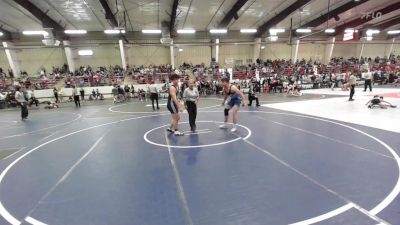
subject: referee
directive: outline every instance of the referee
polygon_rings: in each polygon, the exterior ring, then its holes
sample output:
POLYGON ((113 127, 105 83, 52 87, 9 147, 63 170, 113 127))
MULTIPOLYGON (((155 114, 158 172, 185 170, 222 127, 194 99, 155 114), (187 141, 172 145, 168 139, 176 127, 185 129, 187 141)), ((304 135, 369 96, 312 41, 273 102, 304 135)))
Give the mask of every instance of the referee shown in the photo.
POLYGON ((197 115, 197 104, 199 100, 199 93, 197 89, 197 88, 194 87, 194 82, 193 80, 189 80, 188 84, 188 88, 185 89, 183 95, 189 116, 189 122, 192 133, 196 131, 196 123, 195 123, 197 115))
POLYGON ((363 76, 364 80, 365 79, 364 87, 364 91, 365 93, 368 87, 369 87, 370 92, 372 92, 372 73, 368 70, 366 71, 364 72, 366 73, 363 73, 364 78, 363 76))
POLYGON ((155 111, 154 101, 156 101, 157 109, 158 110, 159 110, 159 106, 158 99, 159 98, 158 93, 157 87, 155 83, 154 82, 149 86, 150 98, 152 102, 153 111, 155 111))

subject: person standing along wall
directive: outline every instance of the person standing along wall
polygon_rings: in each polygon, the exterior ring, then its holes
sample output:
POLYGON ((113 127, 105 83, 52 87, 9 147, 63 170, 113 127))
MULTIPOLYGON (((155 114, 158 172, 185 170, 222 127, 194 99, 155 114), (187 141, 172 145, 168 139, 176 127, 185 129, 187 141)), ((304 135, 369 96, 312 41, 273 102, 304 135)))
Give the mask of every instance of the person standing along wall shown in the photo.
POLYGON ((195 123, 197 115, 197 104, 199 100, 199 91, 194 86, 194 81, 192 80, 191 79, 188 83, 188 88, 185 89, 183 95, 184 100, 186 105, 189 116, 189 122, 192 133, 196 131, 196 123, 195 123))
POLYGON ((354 101, 353 97, 355 93, 355 88, 356 84, 357 84, 355 75, 353 74, 352 74, 349 79, 350 90, 350 94, 349 101, 354 101))
POLYGON ((78 93, 78 91, 76 87, 77 86, 73 86, 72 93, 73 97, 76 107, 80 107, 80 97, 78 93))
POLYGON ((149 86, 150 98, 152 102, 153 111, 155 111, 155 108, 154 101, 156 101, 157 110, 161 109, 159 108, 158 97, 159 99, 157 87, 155 83, 154 82, 149 86))
POLYGON ((59 102, 59 98, 58 91, 56 87, 54 87, 53 91, 56 102, 57 104, 59 102))
POLYGON ((24 120, 28 118, 28 114, 29 114, 27 106, 27 104, 23 91, 22 91, 20 86, 17 86, 16 89, 15 98, 16 100, 19 104, 21 108, 21 119, 24 120))
POLYGON ((36 107, 38 107, 39 101, 36 99, 35 94, 33 88, 30 93, 29 99, 28 103, 30 107, 33 103, 34 105, 35 103, 36 107))
POLYGON ((84 100, 85 92, 82 86, 80 90, 81 100, 83 101, 84 100))
POLYGON ((372 91, 372 73, 369 71, 367 71, 364 73, 363 74, 365 80, 364 87, 364 92, 366 92, 368 86, 371 93, 372 91))

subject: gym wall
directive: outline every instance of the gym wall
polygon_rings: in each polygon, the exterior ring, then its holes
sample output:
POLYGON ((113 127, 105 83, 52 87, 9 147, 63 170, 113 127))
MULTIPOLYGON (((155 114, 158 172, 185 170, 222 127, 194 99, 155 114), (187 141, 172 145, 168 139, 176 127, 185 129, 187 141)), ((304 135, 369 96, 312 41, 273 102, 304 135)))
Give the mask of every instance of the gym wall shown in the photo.
POLYGON ((211 62, 211 47, 209 46, 182 46, 183 51, 179 52, 179 48, 175 48, 175 64, 177 65, 181 65, 185 62, 187 63, 191 63, 195 65, 198 64, 205 63, 206 66, 209 66, 211 62))
POLYGON ((253 60, 253 45, 220 45, 219 56, 219 60, 220 64, 224 65, 226 61, 226 59, 234 59, 235 62, 242 62, 237 64, 243 64, 244 65, 252 62, 253 60))
POLYGON ((269 43, 264 45, 265 47, 265 49, 261 49, 260 55, 261 55, 260 59, 273 59, 271 60, 278 59, 291 59, 292 57, 292 50, 293 52, 293 56, 294 58, 295 45, 291 46, 292 45, 277 43, 279 44, 273 44, 269 43))
MULTIPOLYGON (((125 52, 127 60, 127 64, 130 65, 134 65, 138 66, 143 65, 151 65, 149 64, 157 65, 170 63, 170 51, 169 47, 163 46, 139 46, 135 45, 127 48, 125 48, 125 52)), ((120 66, 121 63, 120 56, 118 56, 118 60, 120 66)), ((118 55, 119 53, 119 48, 118 50, 118 55)))
POLYGON ((299 59, 303 59, 303 58, 307 60, 312 59, 313 61, 318 60, 322 62, 324 62, 325 58, 325 50, 327 46, 328 45, 322 44, 310 44, 306 43, 308 44, 301 44, 299 45, 298 56, 297 58, 299 59))
POLYGON ((93 47, 93 46, 87 48, 73 49, 73 55, 75 62, 75 68, 77 69, 81 66, 87 66, 89 65, 94 69, 101 66, 103 67, 107 67, 117 65, 121 65, 120 51, 119 50, 118 44, 114 44, 116 45, 102 45, 93 47), (93 55, 91 56, 79 56, 77 51, 82 49, 89 49, 93 50, 93 55))
POLYGON ((348 44, 336 43, 333 50, 332 57, 358 57, 360 53, 361 45, 357 44, 348 44))
POLYGON ((25 71, 29 74, 38 74, 41 68, 45 68, 47 72, 51 71, 53 66, 57 66, 61 67, 65 63, 67 62, 64 50, 60 48, 40 48, 36 49, 22 49, 16 50, 16 56, 19 62, 21 71, 25 71))
MULTIPOLYGON (((39 48, 35 49, 20 49, 15 51, 22 71, 26 71, 31 75, 37 74, 43 68, 50 72, 53 66, 61 66, 67 62, 64 49, 60 48, 39 48)), ((89 65, 95 68, 100 66, 121 65, 120 53, 118 43, 94 45, 90 43, 80 43, 81 47, 87 45, 91 47, 85 47, 73 48, 72 50, 76 68, 89 65), (92 49, 94 53, 93 56, 79 56, 77 51, 81 49, 92 49)), ((125 48, 126 58, 128 65, 170 64, 170 50, 168 46, 146 46, 130 45, 125 48)), ((203 45, 205 46, 187 46, 175 47, 175 66, 181 65, 184 62, 195 64, 205 63, 206 65, 210 65, 211 57, 211 46, 203 45), (184 50, 181 52, 177 51, 180 47, 184 50)), ((219 58, 221 65, 225 66, 227 60, 240 64, 246 64, 253 61, 254 45, 233 45, 220 45, 219 58)), ((267 43, 261 45, 266 47, 260 50, 260 59, 289 59, 294 58, 296 45, 288 45, 284 43, 267 43)), ((298 60, 303 58, 315 60, 318 59, 323 63, 329 56, 329 44, 324 44, 299 43, 298 60)), ((362 47, 362 43, 348 43, 348 44, 337 42, 334 47, 332 57, 359 57, 362 47)), ((362 56, 367 57, 386 56, 389 52, 392 40, 388 40, 386 44, 382 43, 366 42, 362 56)), ((0 50, 0 66, 6 71, 9 67, 8 62, 6 57, 5 50, 0 50)), ((392 51, 396 54, 400 54, 400 44, 395 44, 392 51)))

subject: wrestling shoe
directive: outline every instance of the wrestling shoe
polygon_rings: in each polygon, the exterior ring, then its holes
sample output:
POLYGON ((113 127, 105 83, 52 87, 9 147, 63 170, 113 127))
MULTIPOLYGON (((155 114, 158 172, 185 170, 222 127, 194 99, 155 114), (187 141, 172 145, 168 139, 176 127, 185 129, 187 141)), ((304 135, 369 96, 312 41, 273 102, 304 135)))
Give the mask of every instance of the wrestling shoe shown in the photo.
POLYGON ((179 131, 176 131, 174 132, 175 136, 183 136, 184 134, 179 131))
POLYGON ((226 123, 223 124, 218 127, 221 129, 227 129, 228 127, 226 123))

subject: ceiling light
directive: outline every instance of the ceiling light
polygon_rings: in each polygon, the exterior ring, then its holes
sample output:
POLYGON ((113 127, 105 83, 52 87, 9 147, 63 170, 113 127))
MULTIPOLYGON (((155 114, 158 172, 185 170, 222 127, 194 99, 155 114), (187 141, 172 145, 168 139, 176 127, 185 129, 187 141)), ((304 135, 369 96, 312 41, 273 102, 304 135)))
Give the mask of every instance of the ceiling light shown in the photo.
POLYGON ((344 32, 349 33, 353 33, 357 30, 349 28, 347 30, 346 28, 344 32))
POLYGON ((220 34, 227 33, 227 29, 211 29, 209 32, 213 34, 220 34))
POLYGON ((3 36, 5 34, 2 32, 0 32, 0 36, 3 36))
POLYGON ((311 29, 297 29, 296 32, 299 33, 311 33, 311 29))
POLYGON ((48 34, 48 32, 44 31, 23 31, 22 33, 25 35, 40 35, 47 36, 48 34))
POLYGON ((274 42, 278 40, 278 36, 270 36, 269 39, 271 42, 274 42))
POLYGON ((78 53, 78 55, 83 56, 89 56, 93 55, 93 51, 91 50, 79 50, 78 53))
POLYGON ((179 47, 179 52, 182 52, 184 50, 180 48, 179 47))
POLYGON ((177 33, 182 34, 194 34, 196 31, 193 29, 179 29, 178 28, 177 33))
POLYGON ((265 49, 265 46, 261 46, 261 49, 265 49))
POLYGON ((104 30, 104 33, 107 34, 120 34, 120 30, 104 30))
POLYGON ((269 31, 271 35, 275 35, 279 33, 284 33, 285 31, 285 29, 281 28, 273 28, 269 30, 269 31))
POLYGON ((387 34, 391 35, 396 34, 400 34, 400 30, 390 30, 392 31, 388 31, 387 34))
POLYGON ((240 32, 243 33, 256 33, 257 31, 257 29, 240 29, 240 32))
POLYGON ((368 29, 366 33, 368 36, 372 36, 374 34, 378 34, 381 32, 379 30, 369 29, 369 31, 368 29))
POLYGON ((330 29, 325 29, 325 33, 335 33, 335 29, 329 28, 330 29))
POLYGON ((163 32, 160 30, 142 30, 142 33, 147 34, 160 34, 163 32))
POLYGON ((85 34, 88 32, 85 30, 65 30, 64 33, 67 34, 85 34))
POLYGON ((104 33, 107 34, 116 34, 125 33, 125 30, 119 30, 116 29, 112 30, 104 30, 104 33))

